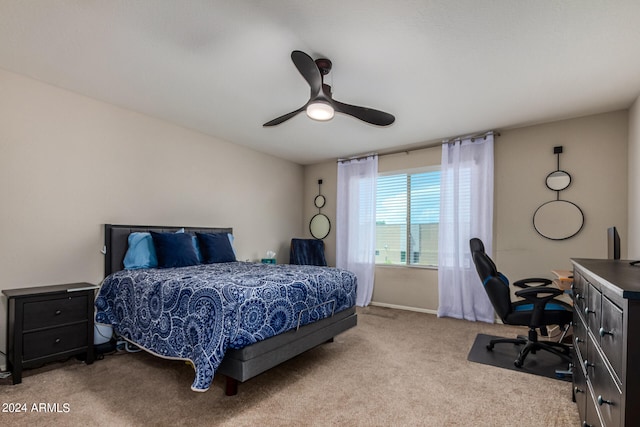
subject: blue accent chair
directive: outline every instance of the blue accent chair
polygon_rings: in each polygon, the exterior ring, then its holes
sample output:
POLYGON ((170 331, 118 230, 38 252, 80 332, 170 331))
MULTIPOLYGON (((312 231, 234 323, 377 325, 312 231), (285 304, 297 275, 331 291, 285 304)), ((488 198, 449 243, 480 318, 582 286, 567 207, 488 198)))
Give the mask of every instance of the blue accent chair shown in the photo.
POLYGON ((291 240, 290 255, 290 264, 304 265, 327 266, 324 250, 324 241, 317 239, 302 239, 294 238, 291 240))
POLYGON ((515 287, 523 288, 515 292, 516 296, 524 299, 512 302, 508 279, 498 271, 495 264, 485 252, 484 245, 480 239, 474 238, 470 240, 471 253, 477 271, 498 316, 505 324, 529 327, 528 337, 507 338, 491 340, 487 346, 487 350, 493 350, 494 344, 505 343, 523 345, 514 363, 516 367, 522 367, 528 354, 535 354, 537 350, 544 350, 559 356, 565 361, 571 362, 571 347, 560 342, 544 341, 538 341, 538 329, 542 335, 547 335, 547 325, 560 325, 562 329, 571 323, 573 316, 573 310, 572 306, 556 299, 563 291, 554 287, 547 287, 552 283, 550 279, 532 278, 520 280, 513 283, 515 287))

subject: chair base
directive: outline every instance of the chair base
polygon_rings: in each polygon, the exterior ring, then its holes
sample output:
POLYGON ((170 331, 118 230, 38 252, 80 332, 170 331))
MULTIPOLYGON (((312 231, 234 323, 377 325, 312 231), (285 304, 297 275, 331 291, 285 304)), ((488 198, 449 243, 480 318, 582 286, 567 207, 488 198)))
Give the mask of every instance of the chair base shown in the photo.
POLYGON ((524 345, 514 363, 516 367, 521 368, 523 365, 526 358, 529 353, 535 354, 539 350, 543 350, 549 352, 558 356, 566 362, 572 362, 571 347, 563 343, 546 341, 542 342, 537 340, 537 334, 535 330, 529 332, 529 337, 520 337, 512 339, 504 338, 491 340, 487 346, 487 350, 492 351, 495 344, 509 343, 517 345, 524 345))

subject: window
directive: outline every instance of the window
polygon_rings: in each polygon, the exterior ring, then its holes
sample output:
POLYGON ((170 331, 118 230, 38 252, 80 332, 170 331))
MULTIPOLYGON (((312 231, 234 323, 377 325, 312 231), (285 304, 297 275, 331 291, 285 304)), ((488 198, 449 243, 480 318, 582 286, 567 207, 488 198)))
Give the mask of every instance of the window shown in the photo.
POLYGON ((440 199, 440 171, 434 167, 417 173, 403 173, 383 174, 379 176, 377 181, 376 230, 376 264, 437 266, 440 199))

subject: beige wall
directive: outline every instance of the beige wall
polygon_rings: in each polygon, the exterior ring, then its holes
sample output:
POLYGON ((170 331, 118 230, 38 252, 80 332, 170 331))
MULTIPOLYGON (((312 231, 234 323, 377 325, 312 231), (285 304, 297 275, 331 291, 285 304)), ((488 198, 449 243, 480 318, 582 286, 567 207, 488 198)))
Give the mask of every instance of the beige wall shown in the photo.
MULTIPOLYGON (((203 135, 169 123, 103 103, 14 74, 0 70, 0 285, 1 289, 83 281, 98 284, 103 277, 103 223, 164 225, 233 226, 239 259, 260 259, 268 249, 277 251, 279 263, 288 261, 288 240, 303 228, 303 170, 302 166, 203 135)), ((0 349, 5 347, 5 328, 0 328, 0 349)), ((6 298, 2 297, 1 319, 6 319, 6 298)))
POLYGON ((336 214, 337 184, 337 163, 333 161, 312 165, 308 165, 304 169, 303 222, 303 234, 299 237, 308 238, 312 238, 309 229, 309 223, 314 215, 320 212, 324 214, 329 218, 331 225, 331 229, 329 234, 324 240, 326 249, 325 254, 328 265, 335 266, 336 226, 335 218, 336 214), (326 203, 324 207, 319 210, 314 204, 314 200, 318 193, 319 188, 318 183, 319 178, 323 180, 320 190, 326 199, 326 203))
MULTIPOLYGON (((626 238, 627 222, 627 175, 628 111, 619 111, 506 131, 496 144, 495 157, 495 208, 494 229, 496 262, 507 276, 512 278, 537 276, 550 277, 549 269, 571 269, 570 257, 603 258, 607 256, 606 228, 616 225, 622 238, 626 238), (532 225, 532 215, 539 205, 556 198, 556 193, 546 188, 544 182, 546 175, 556 169, 556 157, 553 153, 553 146, 562 145, 564 151, 560 156, 560 168, 570 173, 572 177, 572 184, 560 194, 560 198, 578 204, 585 216, 584 227, 576 236, 564 241, 552 241, 539 236, 532 225)), ((623 244, 622 257, 626 256, 626 249, 623 244)))
MULTIPOLYGON (((628 115, 627 110, 504 131, 495 139, 494 238, 494 260, 507 276, 513 279, 535 276, 552 278, 551 269, 569 269, 571 257, 606 257, 606 227, 617 225, 623 240, 627 238, 627 171, 628 115), (555 199, 556 194, 545 186, 545 177, 556 168, 556 157, 553 153, 553 147, 559 145, 565 147, 560 159, 560 167, 571 174, 573 179, 571 186, 560 193, 562 199, 572 201, 581 208, 585 216, 585 226, 576 237, 563 241, 552 241, 542 237, 534 229, 532 219, 535 211, 542 203, 555 199)), ((377 266, 375 276, 375 284, 372 303, 435 312, 438 305, 438 270, 414 267, 377 266)), ((441 149, 435 148, 380 157, 379 170, 386 171, 440 164, 441 149)), ((311 205, 318 186, 312 189, 312 180, 321 177, 332 184, 322 188, 332 209, 326 214, 335 222, 335 162, 305 167, 305 206, 311 205)), ((335 237, 326 240, 328 257, 335 262, 335 237)), ((313 212, 311 208, 305 208, 305 221, 309 220, 313 212)), ((626 245, 623 243, 622 255, 626 256, 626 245)))
POLYGON ((621 246, 628 248, 628 259, 640 259, 640 157, 640 96, 634 103, 629 111, 629 138, 628 161, 628 203, 629 207, 628 216, 629 217, 627 238, 621 242, 621 246))

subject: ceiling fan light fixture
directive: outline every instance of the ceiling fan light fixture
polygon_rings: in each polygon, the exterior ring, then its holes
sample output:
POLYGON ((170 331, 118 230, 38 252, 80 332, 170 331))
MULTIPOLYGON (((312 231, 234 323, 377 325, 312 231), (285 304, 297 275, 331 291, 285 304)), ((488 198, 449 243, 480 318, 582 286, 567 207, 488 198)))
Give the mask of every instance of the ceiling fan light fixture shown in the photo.
POLYGON ((309 118, 318 121, 329 121, 334 117, 335 111, 377 126, 388 126, 395 122, 395 117, 388 113, 370 108, 342 103, 333 99, 330 85, 323 82, 331 69, 331 61, 325 58, 321 58, 314 61, 309 55, 301 51, 295 50, 291 53, 291 59, 301 75, 310 86, 310 97, 308 102, 296 110, 283 115, 263 124, 264 128, 278 125, 305 111, 309 118))
POLYGON ((333 107, 329 104, 325 102, 321 101, 316 101, 308 105, 306 109, 306 113, 308 117, 314 120, 321 121, 326 121, 331 120, 334 116, 334 111, 333 107))

